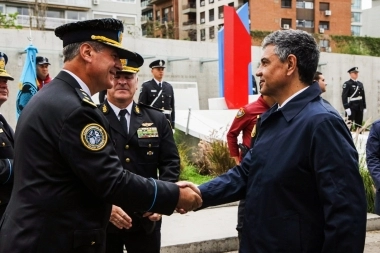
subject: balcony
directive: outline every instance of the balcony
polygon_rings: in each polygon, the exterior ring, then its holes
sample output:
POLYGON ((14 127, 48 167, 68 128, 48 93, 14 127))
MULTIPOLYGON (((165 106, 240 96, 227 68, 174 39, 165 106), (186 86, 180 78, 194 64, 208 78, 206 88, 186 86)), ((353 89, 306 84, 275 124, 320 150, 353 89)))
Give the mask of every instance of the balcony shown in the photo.
POLYGON ((40 23, 40 27, 42 27, 48 30, 52 30, 61 25, 72 22, 76 22, 80 20, 66 19, 57 18, 39 17, 35 17, 24 15, 18 15, 17 18, 17 24, 25 27, 29 27, 31 20, 32 27, 35 28, 37 27, 37 19, 38 19, 40 23))
MULTIPOLYGON (((64 8, 69 7, 70 7, 74 9, 81 10, 85 9, 87 10, 92 8, 92 0, 46 0, 46 2, 44 1, 48 7, 64 8)), ((7 2, 22 3, 31 4, 35 4, 35 0, 11 0, 7 2)))
POLYGON ((194 3, 189 3, 185 5, 182 5, 182 14, 196 13, 196 4, 194 3))
POLYGON ((182 25, 181 29, 184 30, 192 30, 196 29, 196 20, 188 20, 190 21, 183 22, 182 25))
POLYGON ((147 1, 142 1, 141 4, 141 11, 144 11, 148 10, 153 9, 153 6, 151 2, 153 1, 149 0, 147 1))

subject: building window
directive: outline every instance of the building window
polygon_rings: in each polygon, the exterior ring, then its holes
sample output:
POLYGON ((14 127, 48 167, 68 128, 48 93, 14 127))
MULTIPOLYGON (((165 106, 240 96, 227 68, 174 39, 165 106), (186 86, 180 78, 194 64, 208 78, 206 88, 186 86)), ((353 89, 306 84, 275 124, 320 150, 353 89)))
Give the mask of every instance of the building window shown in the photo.
POLYGON ((224 26, 224 24, 219 24, 218 26, 218 30, 221 30, 224 26))
POLYGON ((214 39, 215 37, 215 30, 214 26, 213 26, 209 28, 209 37, 210 39, 214 39))
POLYGON ((205 41, 205 29, 200 29, 201 41, 205 41))
POLYGON ((361 9, 361 0, 351 0, 351 7, 355 9, 361 9))
POLYGON ((166 22, 173 21, 173 8, 171 5, 170 7, 164 8, 163 11, 164 15, 163 13, 163 21, 168 21, 166 22))
POLYGON ((297 0, 296 4, 296 8, 309 9, 314 9, 314 3, 312 2, 299 1, 297 0))
POLYGON ((120 2, 133 3, 135 3, 135 0, 114 0, 112 1, 120 2))
POLYGON ((351 34, 354 36, 360 36, 360 26, 351 26, 351 34))
POLYGON ((319 24, 319 28, 323 28, 325 30, 329 30, 329 22, 327 21, 320 21, 319 24))
POLYGON ((281 0, 281 8, 291 8, 291 2, 293 1, 289 0, 281 0))
POLYGON ((87 20, 87 14, 86 12, 74 11, 66 11, 66 15, 67 19, 76 20, 87 20))
POLYGON ((200 0, 200 6, 205 6, 205 0, 200 0))
POLYGON ((233 7, 234 7, 234 2, 232 2, 228 4, 228 6, 233 7))
POLYGON ((321 11, 330 10, 330 3, 326 3, 320 2, 319 5, 319 10, 321 11))
POLYGON ((361 21, 361 13, 353 12, 351 14, 351 22, 355 22, 360 23, 361 21))
POLYGON ((201 12, 200 15, 200 23, 203 24, 205 23, 205 12, 201 12))
POLYGON ((60 11, 54 10, 46 10, 46 17, 53 18, 62 18, 64 17, 64 13, 60 11))
POLYGON ((224 17, 224 6, 219 6, 218 9, 218 14, 219 12, 218 16, 219 14, 219 19, 223 19, 224 17))
POLYGON ((209 12, 209 19, 210 23, 212 21, 214 21, 214 9, 210 9, 209 12))
POLYGON ((22 15, 29 16, 29 8, 21 7, 19 7, 7 6, 6 9, 7 14, 12 14, 17 12, 19 14, 17 15, 22 15))
POLYGON ((314 21, 310 20, 296 20, 296 25, 297 27, 312 28, 314 27, 314 21))
POLYGON ((320 49, 321 48, 325 48, 330 47, 330 41, 326 39, 321 39, 319 42, 320 49))
POLYGON ((209 0, 210 5, 211 4, 214 3, 214 0, 209 0))
POLYGON ((291 26, 292 20, 290 19, 281 19, 281 27, 284 29, 289 29, 293 26, 291 26))

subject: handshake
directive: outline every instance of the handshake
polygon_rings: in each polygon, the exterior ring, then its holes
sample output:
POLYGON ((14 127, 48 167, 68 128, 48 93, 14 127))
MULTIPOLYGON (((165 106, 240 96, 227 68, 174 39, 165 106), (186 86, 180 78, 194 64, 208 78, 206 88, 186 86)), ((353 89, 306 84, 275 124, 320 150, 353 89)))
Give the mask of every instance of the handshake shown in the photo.
POLYGON ((181 181, 176 183, 179 187, 180 193, 179 192, 179 197, 176 209, 176 211, 182 214, 183 214, 201 207, 202 206, 202 202, 201 193, 197 186, 194 184, 190 182, 185 181, 181 181))

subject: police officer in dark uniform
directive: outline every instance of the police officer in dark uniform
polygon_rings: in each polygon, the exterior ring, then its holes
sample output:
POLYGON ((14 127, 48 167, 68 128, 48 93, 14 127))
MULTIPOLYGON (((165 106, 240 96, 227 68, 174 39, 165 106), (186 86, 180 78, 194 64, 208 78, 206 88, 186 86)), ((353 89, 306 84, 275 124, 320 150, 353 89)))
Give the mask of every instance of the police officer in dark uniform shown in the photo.
POLYGON ((154 77, 152 80, 144 82, 141 88, 139 98, 139 102, 148 105, 158 108, 162 109, 166 117, 170 122, 173 129, 175 128, 175 109, 174 94, 173 87, 169 83, 162 80, 163 78, 165 66, 165 60, 157 60, 152 62, 149 66, 154 77))
MULTIPOLYGON (((156 108, 143 104, 137 104, 132 100, 137 88, 138 80, 137 73, 141 65, 131 60, 122 60, 123 69, 116 74, 113 87, 107 91, 107 99, 99 107, 110 123, 111 129, 111 134, 115 147, 117 153, 122 163, 124 169, 147 178, 153 178, 171 182, 178 181, 180 170, 180 160, 169 122, 161 111, 156 108)), ((128 253, 160 253, 161 231, 161 215, 157 213, 141 213, 127 212, 127 214, 132 220, 132 227, 129 229, 121 229, 117 223, 114 225, 110 223, 107 229, 106 253, 123 253, 123 245, 127 249, 128 253)), ((114 205, 111 215, 110 222, 118 220, 118 217, 125 215, 124 210, 114 205)))
MULTIPOLYGON (((0 218, 1 218, 5 210, 10 198, 13 185, 13 164, 14 152, 13 148, 14 144, 14 132, 7 122, 2 114, 0 112, 0 218)), ((7 101, 9 94, 9 90, 7 84, 8 80, 14 80, 14 78, 6 72, 5 67, 8 61, 8 56, 0 51, 0 106, 7 101)))
POLYGON ((363 83, 357 81, 358 75, 358 67, 354 67, 350 69, 349 68, 348 72, 351 78, 350 80, 346 81, 343 85, 342 99, 343 105, 349 120, 353 121, 353 129, 355 129, 362 126, 363 119, 363 115, 366 111, 366 102, 364 88, 363 83))
MULTIPOLYGON (((56 36, 63 40, 64 68, 49 84, 34 95, 23 110, 18 121, 15 137, 15 164, 14 185, 11 198, 0 223, 0 252, 76 253, 80 252, 105 253, 106 229, 111 215, 112 203, 128 211, 155 212, 170 215, 176 208, 189 211, 201 207, 201 200, 194 186, 187 188, 180 188, 177 184, 139 176, 124 169, 114 147, 113 138, 109 135, 110 127, 109 123, 90 96, 104 89, 112 88, 115 75, 122 67, 120 58, 134 60, 140 65, 144 62, 141 56, 124 48, 121 43, 124 26, 120 20, 109 18, 80 21, 66 24, 55 29, 56 36)), ((148 147, 157 144, 144 142, 148 147)), ((142 130, 142 136, 148 135, 142 130)))

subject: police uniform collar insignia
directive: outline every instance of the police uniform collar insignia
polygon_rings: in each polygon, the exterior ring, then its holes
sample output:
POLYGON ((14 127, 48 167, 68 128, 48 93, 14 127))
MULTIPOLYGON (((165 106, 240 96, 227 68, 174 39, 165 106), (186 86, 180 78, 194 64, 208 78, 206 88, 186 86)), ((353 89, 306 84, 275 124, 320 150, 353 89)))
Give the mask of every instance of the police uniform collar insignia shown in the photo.
POLYGON ((97 107, 96 105, 88 95, 88 94, 81 89, 80 88, 76 88, 77 93, 79 97, 82 102, 83 103, 91 105, 93 107, 97 107))
POLYGON ((105 114, 108 113, 109 109, 108 111, 108 108, 106 104, 103 104, 102 108, 102 112, 105 114))
POLYGON ((245 115, 245 113, 244 108, 240 108, 238 112, 237 113, 236 118, 239 118, 245 115))
POLYGON ((107 144, 108 136, 104 128, 100 125, 96 123, 92 123, 87 125, 86 125, 81 132, 80 138, 83 145, 88 149, 92 151, 97 151, 102 150, 105 146, 107 144))
POLYGON ((136 106, 135 104, 134 110, 136 114, 140 114, 140 109, 137 104, 136 106))
POLYGON ((142 126, 147 127, 149 127, 153 125, 155 123, 142 123, 142 126))

